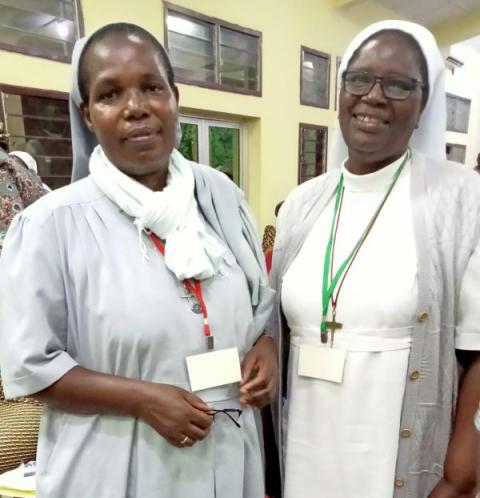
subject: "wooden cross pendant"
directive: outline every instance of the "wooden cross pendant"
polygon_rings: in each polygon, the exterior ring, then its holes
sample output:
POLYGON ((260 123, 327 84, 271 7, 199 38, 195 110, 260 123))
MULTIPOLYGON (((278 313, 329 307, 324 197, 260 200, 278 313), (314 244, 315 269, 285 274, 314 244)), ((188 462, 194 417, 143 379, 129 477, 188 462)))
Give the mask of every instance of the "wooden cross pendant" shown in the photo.
MULTIPOLYGON (((343 324, 335 320, 335 314, 334 312, 332 319, 332 321, 327 321, 325 322, 327 330, 330 330, 331 338, 331 344, 333 347, 334 335, 336 330, 339 330, 343 328, 343 324)), ((326 343, 328 342, 328 338, 327 334, 321 334, 321 341, 322 343, 326 343)))

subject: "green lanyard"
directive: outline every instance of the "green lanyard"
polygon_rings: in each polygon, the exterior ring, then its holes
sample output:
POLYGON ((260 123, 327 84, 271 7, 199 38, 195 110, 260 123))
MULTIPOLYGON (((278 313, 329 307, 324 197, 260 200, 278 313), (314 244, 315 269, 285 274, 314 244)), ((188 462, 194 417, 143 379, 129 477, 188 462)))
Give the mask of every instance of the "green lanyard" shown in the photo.
POLYGON ((330 300, 341 278, 345 275, 348 270, 350 264, 367 237, 387 199, 391 192, 407 161, 411 155, 409 148, 403 160, 394 175, 391 184, 369 223, 350 253, 340 266, 329 284, 329 279, 334 242, 335 228, 337 224, 337 218, 339 214, 339 208, 344 192, 344 178, 342 174, 336 188, 336 196, 333 217, 330 234, 326 250, 324 262, 322 293, 322 313, 321 332, 322 342, 326 342, 327 336, 327 317, 330 300))

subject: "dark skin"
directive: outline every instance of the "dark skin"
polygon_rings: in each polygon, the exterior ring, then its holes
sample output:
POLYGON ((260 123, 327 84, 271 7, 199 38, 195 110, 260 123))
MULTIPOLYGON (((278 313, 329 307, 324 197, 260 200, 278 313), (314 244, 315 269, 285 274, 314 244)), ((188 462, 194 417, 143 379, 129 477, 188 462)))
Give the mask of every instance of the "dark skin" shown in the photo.
MULTIPOLYGON (((343 88, 340 93, 339 106, 339 119, 341 130, 348 148, 349 156, 345 167, 354 174, 365 174, 374 172, 393 162, 404 154, 415 126, 418 124, 424 105, 422 91, 418 86, 407 99, 402 101, 386 99, 378 81, 368 94, 361 97, 349 94, 343 88)), ((377 76, 407 76, 418 80, 422 79, 419 66, 419 55, 401 38, 383 35, 368 42, 362 49, 357 58, 350 63, 348 70, 366 71, 377 76)))
POLYGON ((474 168, 475 171, 480 172, 480 152, 477 156, 476 162, 476 166, 474 168))
POLYGON ((178 116, 178 106, 179 94, 177 86, 171 88, 159 55, 148 42, 141 41, 135 37, 127 38, 119 34, 112 34, 106 39, 90 48, 85 58, 84 66, 89 84, 88 102, 83 104, 81 110, 88 128, 94 133, 110 161, 118 167, 121 171, 154 190, 162 190, 166 183, 170 154, 175 144, 175 133, 178 116))
MULTIPOLYGON (((165 188, 170 155, 175 145, 179 95, 177 87, 169 85, 166 71, 156 50, 149 41, 144 41, 137 36, 112 33, 91 47, 85 57, 85 68, 89 102, 84 103, 81 110, 88 128, 95 134, 106 155, 121 171, 153 190, 159 191, 165 188)), ((78 366, 72 369, 54 384, 34 396, 46 405, 66 411, 88 414, 114 414, 139 418, 151 426, 175 447, 189 447, 208 436, 213 419, 208 413, 211 408, 197 396, 190 392, 174 386, 104 374, 78 366)), ((277 367, 275 347, 271 338, 262 336, 243 359, 240 399, 243 406, 261 407, 270 402, 276 389, 277 367)))
MULTIPOLYGON (((368 174, 379 170, 402 156, 406 150, 411 136, 420 119, 424 104, 421 88, 417 87, 406 101, 394 101, 386 98, 378 81, 368 94, 362 97, 351 95, 342 89, 340 95, 339 121, 349 154, 346 166, 348 170, 356 174, 368 174)), ((476 478, 476 468, 477 436, 473 425, 474 415, 480 401, 480 356, 478 351, 457 351, 457 355, 465 369, 460 385, 455 424, 444 465, 444 476, 427 498, 473 498, 476 478)), ((350 63, 348 70, 363 70, 378 76, 401 75, 421 80, 419 54, 401 37, 390 35, 381 35, 369 42, 362 48, 357 58, 350 63)))

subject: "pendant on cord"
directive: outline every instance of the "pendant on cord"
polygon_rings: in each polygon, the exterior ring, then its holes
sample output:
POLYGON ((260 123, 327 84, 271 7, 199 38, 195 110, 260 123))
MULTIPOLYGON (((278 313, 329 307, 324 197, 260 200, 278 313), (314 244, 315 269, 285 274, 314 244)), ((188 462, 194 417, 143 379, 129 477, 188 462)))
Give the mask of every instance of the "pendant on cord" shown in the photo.
POLYGON ((193 313, 198 314, 202 314, 202 308, 198 300, 187 287, 183 284, 181 286, 181 297, 187 299, 189 305, 193 313))
POLYGON ((333 347, 334 337, 335 331, 343 329, 343 324, 336 321, 336 312, 333 310, 332 319, 331 321, 322 320, 326 327, 322 327, 321 336, 321 342, 325 345, 328 341, 328 331, 330 331, 331 345, 333 347), (325 331, 322 329, 326 329, 325 331))

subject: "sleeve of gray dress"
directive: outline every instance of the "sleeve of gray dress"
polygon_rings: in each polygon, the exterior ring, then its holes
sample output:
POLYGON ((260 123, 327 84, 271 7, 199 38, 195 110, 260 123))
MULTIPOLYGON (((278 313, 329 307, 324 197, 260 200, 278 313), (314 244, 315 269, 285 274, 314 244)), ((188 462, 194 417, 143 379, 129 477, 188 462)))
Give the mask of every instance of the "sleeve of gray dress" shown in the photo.
POLYGON ((41 391, 57 381, 77 363, 66 351, 68 330, 67 321, 67 312, 61 259, 53 216, 40 220, 22 213, 15 218, 6 236, 0 262, 0 369, 6 397, 10 398, 32 394, 41 391))
POLYGON ((254 256, 252 262, 256 263, 258 268, 255 272, 259 274, 258 281, 258 295, 253 298, 256 303, 253 307, 253 314, 255 329, 259 334, 263 332, 266 324, 271 314, 275 292, 269 287, 269 281, 266 269, 264 257, 256 229, 254 218, 246 201, 242 200, 239 210, 243 228, 244 236, 254 256))

